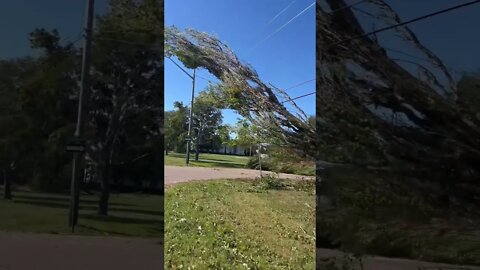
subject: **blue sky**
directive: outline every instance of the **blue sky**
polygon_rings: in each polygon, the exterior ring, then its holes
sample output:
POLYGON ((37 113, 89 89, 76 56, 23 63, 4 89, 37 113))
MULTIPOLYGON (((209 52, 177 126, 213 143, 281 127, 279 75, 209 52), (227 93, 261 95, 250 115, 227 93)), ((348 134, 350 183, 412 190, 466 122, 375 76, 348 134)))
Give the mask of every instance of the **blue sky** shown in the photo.
MULTIPOLYGON (((2 38, 0 42, 0 58, 18 57, 27 55, 31 53, 28 34, 36 28, 58 29, 63 38, 70 41, 78 38, 84 24, 84 16, 86 4, 85 0, 18 0, 4 0, 0 2, 0 35, 2 38)), ((107 0, 96 0, 95 5, 96 13, 103 13, 106 9, 107 0)))
MULTIPOLYGON (((292 4, 292 0, 261 1, 255 0, 232 1, 220 0, 207 0, 203 1, 193 0, 165 0, 165 25, 174 25, 181 29, 192 28, 215 35, 232 49, 241 60, 252 65, 256 70, 263 81, 274 85, 280 88, 287 88, 307 80, 315 79, 315 10, 314 6, 308 9, 280 31, 262 43, 257 44, 314 2, 313 0, 298 0, 292 4), (291 6, 270 23, 269 21, 289 5, 291 6)), ((191 79, 172 63, 168 59, 165 63, 165 110, 171 110, 174 101, 182 101, 186 104, 190 104, 191 86, 191 79)), ((309 115, 315 115, 315 94, 295 101, 309 115)), ((292 98, 315 91, 315 80, 298 87, 287 91, 292 98)), ((238 116, 231 111, 224 111, 224 123, 235 123, 238 116)), ((204 89, 208 82, 202 79, 196 79, 196 93, 204 89)), ((217 82, 205 69, 196 71, 198 75, 217 82)))

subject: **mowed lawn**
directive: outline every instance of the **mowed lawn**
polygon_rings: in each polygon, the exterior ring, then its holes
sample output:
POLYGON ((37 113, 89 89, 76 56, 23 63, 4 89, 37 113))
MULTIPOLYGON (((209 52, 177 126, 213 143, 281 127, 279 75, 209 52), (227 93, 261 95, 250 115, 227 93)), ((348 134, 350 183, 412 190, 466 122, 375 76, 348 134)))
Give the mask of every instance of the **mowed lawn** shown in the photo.
MULTIPOLYGON (((78 225, 74 234, 87 235, 104 235, 157 238, 162 239, 163 217, 163 196, 157 195, 131 194, 111 194, 109 217, 103 217, 96 214, 98 202, 98 196, 81 194, 81 199, 78 225)), ((14 197, 12 201, 0 199, 0 230, 5 231, 64 234, 70 234, 72 229, 68 226, 69 206, 69 196, 64 194, 52 194, 29 192, 13 192, 14 197)))
MULTIPOLYGON (((216 167, 239 168, 245 168, 248 161, 248 157, 231 155, 213 154, 201 153, 199 156, 199 160, 195 162, 195 154, 192 153, 190 156, 190 162, 189 166, 206 167, 216 167)), ((180 153, 174 153, 172 152, 167 155, 164 155, 165 159, 165 165, 178 166, 186 166, 185 162, 186 154, 180 153)))
POLYGON ((165 219, 165 269, 315 269, 315 181, 285 181, 268 179, 251 181, 243 180, 219 180, 178 184, 166 190, 165 219))

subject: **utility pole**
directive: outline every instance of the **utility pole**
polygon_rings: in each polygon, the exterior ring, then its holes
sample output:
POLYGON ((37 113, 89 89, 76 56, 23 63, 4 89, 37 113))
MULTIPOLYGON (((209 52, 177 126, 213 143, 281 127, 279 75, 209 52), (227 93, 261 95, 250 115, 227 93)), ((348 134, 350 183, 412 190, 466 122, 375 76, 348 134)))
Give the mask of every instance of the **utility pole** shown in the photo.
MULTIPOLYGON (((81 81, 81 86, 79 94, 78 108, 77 121, 75 133, 75 139, 80 142, 84 124, 84 116, 87 106, 89 95, 89 82, 90 76, 89 76, 91 60, 90 59, 93 27, 94 5, 94 0, 87 0, 85 26, 83 54, 82 60, 81 81)), ((80 187, 80 176, 82 172, 81 167, 81 158, 84 154, 80 151, 78 152, 74 152, 73 157, 71 187, 71 196, 70 207, 69 224, 72 228, 72 232, 74 232, 75 225, 77 224, 78 218, 80 187)))
POLYGON ((259 144, 259 150, 258 148, 259 158, 259 165, 260 173, 260 177, 262 177, 262 172, 261 157, 261 144, 259 144))
POLYGON ((189 165, 190 156, 191 138, 191 131, 193 112, 194 100, 195 80, 195 73, 196 69, 194 69, 193 72, 193 76, 191 76, 192 80, 192 88, 191 103, 189 115, 188 131, 187 138, 187 147, 186 152, 187 150, 186 157, 186 165, 189 165))

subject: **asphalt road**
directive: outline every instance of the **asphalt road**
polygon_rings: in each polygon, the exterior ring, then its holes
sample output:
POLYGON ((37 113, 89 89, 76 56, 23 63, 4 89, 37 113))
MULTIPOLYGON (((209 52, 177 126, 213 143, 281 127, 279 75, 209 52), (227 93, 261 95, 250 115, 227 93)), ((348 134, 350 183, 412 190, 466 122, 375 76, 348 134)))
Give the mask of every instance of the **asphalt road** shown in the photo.
MULTIPOLYGON (((246 169, 222 168, 187 167, 177 166, 165 166, 165 186, 169 186, 178 183, 183 182, 204 180, 223 179, 254 179, 260 176, 260 171, 256 170, 246 169)), ((284 174, 282 173, 278 175, 280 178, 289 179, 314 179, 314 177, 289 174, 284 174)), ((271 172, 263 171, 262 174, 266 175, 268 174, 272 174, 271 172)))
POLYGON ((0 270, 105 270, 109 269, 116 270, 130 270, 134 269, 151 270, 163 269, 164 262, 163 253, 163 247, 158 240, 137 239, 133 238, 102 237, 73 236, 40 234, 0 232, 0 270))

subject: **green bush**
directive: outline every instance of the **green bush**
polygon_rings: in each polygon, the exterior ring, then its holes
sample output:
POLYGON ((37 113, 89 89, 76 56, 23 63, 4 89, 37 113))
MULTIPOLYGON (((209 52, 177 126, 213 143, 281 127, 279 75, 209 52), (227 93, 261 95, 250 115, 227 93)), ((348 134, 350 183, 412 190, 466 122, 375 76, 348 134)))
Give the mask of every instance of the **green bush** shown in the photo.
MULTIPOLYGON (((287 149, 279 148, 268 151, 270 156, 266 158, 262 158, 261 163, 262 170, 271 171, 279 173, 297 174, 304 175, 314 176, 316 173, 315 169, 316 167, 313 161, 309 161, 296 155, 287 149)), ((255 169, 259 169, 259 159, 258 155, 256 155, 251 157, 247 163, 247 168, 255 169)))

